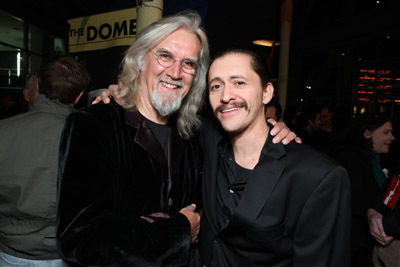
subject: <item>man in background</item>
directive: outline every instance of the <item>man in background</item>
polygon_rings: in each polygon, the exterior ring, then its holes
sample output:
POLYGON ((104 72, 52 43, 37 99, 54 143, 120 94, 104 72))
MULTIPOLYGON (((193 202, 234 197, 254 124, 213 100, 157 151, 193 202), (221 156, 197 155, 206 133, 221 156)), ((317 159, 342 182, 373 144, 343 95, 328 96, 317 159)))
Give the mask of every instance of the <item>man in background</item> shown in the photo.
POLYGON ((60 139, 66 116, 74 110, 73 105, 78 101, 90 80, 88 73, 83 66, 70 56, 64 56, 59 59, 42 66, 39 75, 39 94, 35 103, 32 107, 31 111, 0 121, 0 254, 0 266, 66 266, 57 254, 56 239, 56 204, 58 157, 60 139))
POLYGON ((319 132, 319 128, 321 124, 320 115, 319 110, 311 108, 307 108, 300 114, 297 120, 298 128, 297 132, 298 136, 302 139, 303 144, 306 144, 311 146, 318 150, 321 142, 319 132))

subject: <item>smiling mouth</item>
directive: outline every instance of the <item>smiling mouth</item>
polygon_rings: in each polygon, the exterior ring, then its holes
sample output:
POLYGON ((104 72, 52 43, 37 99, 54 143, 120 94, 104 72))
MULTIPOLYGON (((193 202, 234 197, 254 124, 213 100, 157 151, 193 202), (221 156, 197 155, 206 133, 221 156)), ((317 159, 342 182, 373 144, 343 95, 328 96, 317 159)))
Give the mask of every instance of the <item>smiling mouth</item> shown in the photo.
POLYGON ((219 112, 223 113, 230 112, 236 110, 238 110, 242 107, 232 107, 234 108, 224 109, 219 112))
POLYGON ((225 114, 229 114, 229 112, 234 112, 240 110, 244 108, 247 109, 247 103, 244 101, 236 101, 238 102, 233 102, 229 104, 223 104, 217 107, 214 112, 215 116, 218 116, 218 113, 225 114))
POLYGON ((179 83, 174 83, 163 81, 158 82, 164 87, 170 89, 179 89, 183 88, 183 85, 179 83))

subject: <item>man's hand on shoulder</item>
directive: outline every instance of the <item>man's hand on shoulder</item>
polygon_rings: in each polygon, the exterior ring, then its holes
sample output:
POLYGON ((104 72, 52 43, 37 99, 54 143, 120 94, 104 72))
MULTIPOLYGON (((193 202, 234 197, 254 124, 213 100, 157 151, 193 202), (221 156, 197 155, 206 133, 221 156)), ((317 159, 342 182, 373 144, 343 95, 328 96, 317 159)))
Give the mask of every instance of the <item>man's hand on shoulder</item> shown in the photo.
MULTIPOLYGON (((104 104, 108 104, 110 103, 110 99, 118 93, 122 88, 120 83, 116 84, 113 84, 109 85, 108 90, 104 91, 97 97, 93 100, 91 104, 96 104, 101 102, 101 100, 104 104)), ((118 103, 120 104, 121 99, 114 97, 114 100, 118 103)))
POLYGON ((297 137, 295 133, 290 130, 283 122, 277 122, 273 119, 271 118, 267 120, 269 121, 267 122, 271 123, 274 127, 271 129, 270 134, 275 137, 273 139, 273 143, 278 143, 282 141, 282 143, 286 145, 294 140, 298 143, 302 143, 302 142, 301 138, 297 137))

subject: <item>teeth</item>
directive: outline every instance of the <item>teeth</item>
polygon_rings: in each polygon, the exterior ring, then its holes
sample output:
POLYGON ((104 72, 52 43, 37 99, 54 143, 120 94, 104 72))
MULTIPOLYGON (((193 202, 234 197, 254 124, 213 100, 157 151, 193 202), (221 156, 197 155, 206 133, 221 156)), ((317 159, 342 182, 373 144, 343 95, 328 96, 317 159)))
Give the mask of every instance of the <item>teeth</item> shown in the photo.
POLYGON ((171 89, 175 89, 179 86, 176 85, 164 82, 162 82, 163 86, 164 86, 171 89))
POLYGON ((239 108, 230 108, 232 109, 228 109, 222 110, 222 113, 229 112, 231 111, 241 109, 239 108))

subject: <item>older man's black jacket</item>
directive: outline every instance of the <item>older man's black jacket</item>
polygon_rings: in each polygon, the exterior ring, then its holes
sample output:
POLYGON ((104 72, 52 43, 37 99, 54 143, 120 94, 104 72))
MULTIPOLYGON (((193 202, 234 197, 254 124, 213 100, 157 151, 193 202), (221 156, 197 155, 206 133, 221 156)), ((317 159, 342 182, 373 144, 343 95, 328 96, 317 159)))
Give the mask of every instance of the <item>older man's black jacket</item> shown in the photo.
POLYGON ((159 143, 140 113, 136 111, 126 111, 115 104, 105 105, 99 104, 72 113, 67 119, 61 142, 60 153, 57 244, 61 257, 70 263, 87 266, 181 266, 186 264, 190 253, 190 223, 184 215, 179 213, 180 209, 192 203, 199 203, 199 183, 201 172, 201 163, 197 146, 193 143, 182 139, 177 134, 173 119, 171 119, 169 151, 167 159, 159 143))

